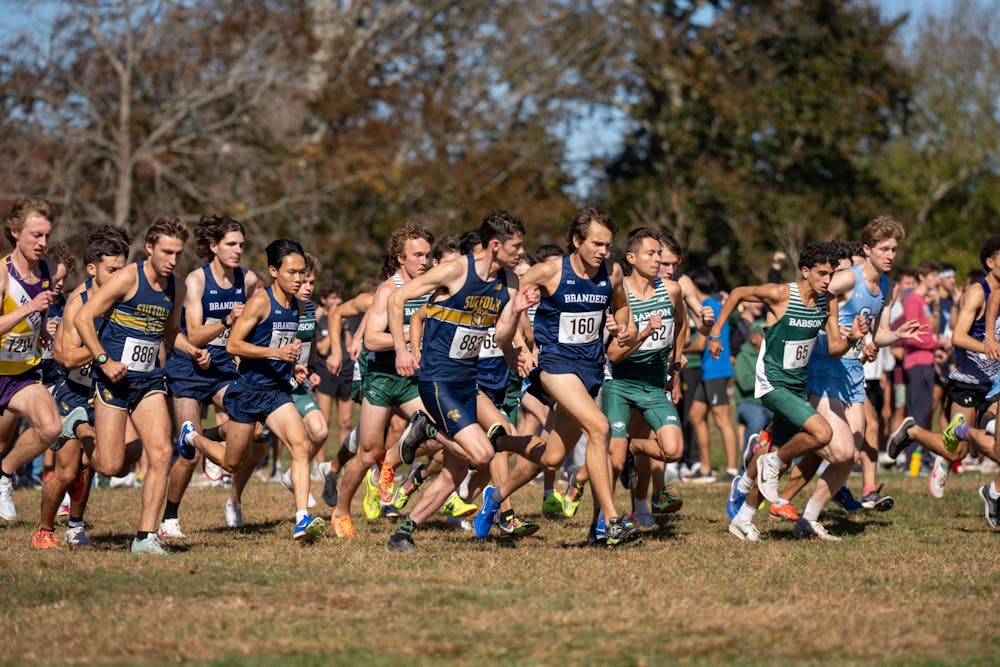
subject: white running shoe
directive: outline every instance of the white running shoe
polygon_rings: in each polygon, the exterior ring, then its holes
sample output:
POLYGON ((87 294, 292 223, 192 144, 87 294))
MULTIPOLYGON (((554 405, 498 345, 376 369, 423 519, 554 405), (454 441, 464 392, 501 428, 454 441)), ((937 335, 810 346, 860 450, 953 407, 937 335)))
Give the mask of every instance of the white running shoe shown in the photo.
POLYGON ((13 486, 11 477, 4 475, 0 475, 0 518, 9 521, 14 521, 17 516, 16 507, 13 501, 13 486))
POLYGON ((211 460, 206 456, 202 456, 203 467, 203 471, 206 478, 212 482, 220 482, 225 474, 225 470, 220 466, 211 460))
POLYGON ((112 477, 109 482, 109 488, 121 488, 123 487, 128 488, 133 486, 136 478, 134 472, 130 472, 126 475, 121 477, 112 477))
POLYGON ((85 532, 85 525, 80 525, 78 526, 68 526, 65 532, 65 540, 67 544, 74 545, 89 545, 90 541, 85 532))
POLYGON ((67 516, 70 514, 71 506, 71 501, 68 493, 66 493, 63 498, 57 511, 57 516, 67 516))
POLYGON ((824 526, 817 521, 813 521, 809 520, 804 517, 800 517, 794 525, 793 533, 796 537, 806 539, 818 539, 828 541, 841 541, 842 538, 831 534, 826 530, 824 526))
POLYGON ((228 498, 225 505, 225 523, 228 528, 242 528, 244 524, 243 519, 241 504, 233 504, 228 498))
POLYGON ((944 495, 945 486, 950 472, 950 465, 942 456, 936 456, 931 473, 928 479, 928 489, 931 496, 936 499, 941 499, 944 495))
POLYGON ((183 539, 186 537, 180 529, 178 518, 164 520, 161 524, 157 532, 158 535, 163 538, 176 539, 183 539))
POLYGON ((736 536, 742 541, 756 542, 760 540, 759 532, 755 525, 751 522, 743 523, 734 518, 729 525, 729 531, 736 536))
MULTIPOLYGON (((291 473, 290 469, 284 471, 281 476, 280 481, 290 492, 295 493, 291 479, 291 473)), ((307 507, 310 509, 316 506, 317 503, 314 497, 310 492, 308 496, 307 507)))
POLYGON ((768 502, 774 505, 779 506, 787 503, 787 501, 779 497, 778 481, 781 471, 781 463, 776 454, 773 452, 760 457, 757 462, 757 485, 760 492, 768 502))

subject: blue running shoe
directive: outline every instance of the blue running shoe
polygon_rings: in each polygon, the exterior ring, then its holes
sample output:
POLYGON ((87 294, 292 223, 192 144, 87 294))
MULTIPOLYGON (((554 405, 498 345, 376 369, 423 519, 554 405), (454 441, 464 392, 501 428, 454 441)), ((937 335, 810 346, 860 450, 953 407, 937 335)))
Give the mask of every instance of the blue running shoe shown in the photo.
POLYGON ((293 538, 298 541, 310 541, 322 535, 325 526, 325 522, 322 518, 306 515, 297 523, 293 531, 293 538))
POLYGON ((487 537, 496 520, 496 517, 499 510, 499 505, 493 502, 494 486, 487 486, 484 492, 484 500, 483 505, 473 518, 474 530, 476 537, 481 539, 487 537))
POLYGON ((740 492, 738 488, 742 475, 738 475, 732 480, 730 491, 726 505, 726 512, 729 519, 733 520, 746 500, 747 494, 740 492))
POLYGON ((832 497, 832 500, 839 504, 846 512, 855 512, 864 509, 864 506, 854 498, 852 494, 846 486, 842 486, 832 497))
POLYGON ((185 421, 182 425, 181 429, 176 441, 177 450, 180 456, 187 460, 193 460, 196 454, 196 449, 194 445, 190 443, 189 439, 193 437, 196 433, 196 429, 191 421, 185 421))
POLYGON ((588 535, 588 544, 592 546, 605 546, 607 543, 607 531, 606 524, 603 512, 599 512, 597 524, 592 526, 588 535))
POLYGON ((1000 398, 1000 375, 993 382, 992 386, 986 397, 987 402, 992 402, 1000 398))

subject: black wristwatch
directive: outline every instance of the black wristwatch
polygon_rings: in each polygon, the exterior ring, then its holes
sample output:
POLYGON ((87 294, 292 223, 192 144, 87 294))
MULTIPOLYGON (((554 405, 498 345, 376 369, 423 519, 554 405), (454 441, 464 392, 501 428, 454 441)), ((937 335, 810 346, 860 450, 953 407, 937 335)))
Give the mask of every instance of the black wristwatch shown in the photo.
POLYGON ((107 362, 109 358, 108 358, 107 354, 103 353, 102 353, 98 355, 97 356, 95 360, 98 365, 102 365, 107 362))

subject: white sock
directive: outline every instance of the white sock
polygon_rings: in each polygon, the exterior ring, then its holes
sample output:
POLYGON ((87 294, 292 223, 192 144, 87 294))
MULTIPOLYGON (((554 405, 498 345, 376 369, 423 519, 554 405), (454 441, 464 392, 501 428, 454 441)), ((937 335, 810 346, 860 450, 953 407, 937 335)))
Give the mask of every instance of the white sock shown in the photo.
POLYGON ((745 525, 752 522, 756 512, 756 508, 751 506, 744 502, 734 520, 739 523, 745 525))
POLYGON ((648 504, 648 500, 644 498, 643 499, 635 498, 634 501, 634 508, 636 515, 645 515, 650 513, 648 504))
POLYGON ((993 483, 988 486, 988 494, 991 499, 995 500, 1000 498, 1000 491, 997 487, 995 480, 993 483))
POLYGON ((823 506, 810 499, 807 503, 801 515, 804 518, 810 521, 817 521, 823 506))
POLYGON ((985 432, 990 435, 996 435, 996 419, 993 419, 986 423, 985 432))
POLYGON ((749 475, 744 474, 740 479, 737 484, 737 488, 740 493, 747 494, 753 488, 754 481, 749 475))
POLYGON ((730 475, 735 476, 739 474, 739 470, 736 468, 728 468, 727 466, 726 472, 730 475))
POLYGON ((297 510, 295 516, 296 525, 304 518, 308 516, 308 510, 297 510))
POLYGON ((468 502, 470 493, 469 484, 475 471, 469 470, 460 485, 457 491, 459 497, 468 502))
POLYGON ((184 441, 186 445, 193 446, 195 442, 193 441, 196 431, 192 431, 184 436, 184 441))

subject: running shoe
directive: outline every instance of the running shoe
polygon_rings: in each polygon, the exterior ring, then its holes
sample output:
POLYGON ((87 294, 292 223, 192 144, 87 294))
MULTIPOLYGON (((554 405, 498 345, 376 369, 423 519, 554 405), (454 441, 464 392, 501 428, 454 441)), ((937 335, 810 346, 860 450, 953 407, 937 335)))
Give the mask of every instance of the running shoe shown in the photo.
POLYGON ((88 422, 88 417, 86 408, 82 406, 78 406, 69 412, 62 420, 60 433, 50 447, 51 451, 58 451, 70 440, 75 439, 75 429, 79 424, 88 422))
POLYGON ((244 524, 241 504, 233 504, 228 498, 224 506, 225 525, 229 528, 233 528, 235 529, 242 528, 244 524))
POLYGON ((564 497, 558 491, 552 490, 544 498, 542 504, 542 512, 543 516, 550 519, 561 518, 564 512, 564 497))
POLYGON ((638 475, 636 458, 627 446, 624 464, 619 479, 623 487, 627 490, 632 490, 638 485, 638 475))
POLYGON ((391 503, 387 504, 380 504, 380 510, 382 518, 397 519, 402 516, 399 510, 391 503))
POLYGON ((607 531, 603 513, 604 512, 599 513, 597 523, 591 526, 588 532, 588 544, 592 546, 607 546, 607 531))
POLYGON ((606 537, 608 546, 614 546, 634 541, 640 537, 641 533, 637 527, 630 521, 626 521, 618 517, 616 517, 607 522, 607 526, 606 537))
POLYGON ((748 438, 741 457, 744 471, 746 470, 750 463, 754 454, 758 450, 760 433, 753 433, 748 438))
POLYGON ((322 535, 325 527, 325 521, 319 517, 313 517, 306 515, 297 523, 293 530, 293 539, 300 541, 311 541, 322 535))
POLYGON ((726 505, 726 511, 728 518, 732 521, 736 516, 745 501, 747 494, 740 492, 738 487, 742 476, 738 475, 732 480, 729 494, 726 505))
POLYGON ((783 505, 771 505, 769 511, 770 516, 783 519, 794 522, 799 520, 800 516, 794 505, 790 503, 787 503, 783 505))
POLYGON ((0 518, 9 521, 14 521, 17 516, 16 507, 13 500, 13 486, 11 477, 0 474, 0 518))
POLYGON ((886 453, 895 461, 899 456, 910 441, 907 433, 908 429, 916 425, 915 420, 908 415, 900 424, 889 436, 886 442, 886 453))
POLYGON ((661 514, 665 513, 669 514, 678 512, 683 507, 683 500, 677 497, 672 496, 670 485, 665 485, 664 488, 653 496, 651 504, 653 513, 661 514))
POLYGON ((416 525, 409 519, 403 521, 393 534, 390 537, 387 543, 387 547, 389 551, 404 552, 410 552, 416 549, 412 536, 416 525))
POLYGON ((176 441, 176 445, 178 453, 181 457, 187 460, 193 460, 196 454, 196 449, 192 441, 193 436, 197 433, 195 426, 191 421, 185 421, 182 425, 176 441))
POLYGON ((760 540, 759 532, 755 525, 751 522, 742 523, 735 518, 729 522, 729 532, 736 536, 742 541, 756 542, 760 540))
POLYGON ((395 474, 395 468, 387 463, 383 462, 377 484, 377 488, 380 500, 383 505, 392 503, 394 495, 394 491, 393 486, 395 474))
POLYGON ((66 493, 63 498, 61 502, 57 511, 57 517, 66 516, 70 515, 71 509, 71 500, 68 493, 66 493))
POLYGON ((825 527, 817 521, 811 521, 801 516, 795 523, 793 529, 793 533, 797 538, 804 539, 818 539, 826 541, 841 541, 840 537, 833 535, 826 531, 825 527))
POLYGON ((318 469, 323 478, 324 484, 322 494, 322 498, 328 507, 335 507, 338 501, 338 492, 337 488, 338 474, 330 472, 331 463, 327 461, 319 465, 318 469))
POLYGON ((537 522, 527 521, 523 520, 515 514, 509 521, 498 521, 498 528, 502 534, 513 537, 526 537, 535 534, 540 530, 540 526, 537 522))
POLYGON ((959 439, 956 433, 956 428, 966 424, 965 416, 959 412, 951 420, 942 433, 942 443, 946 450, 950 452, 955 452, 958 447, 959 439))
POLYGON ((130 551, 134 554, 141 554, 164 555, 167 553, 163 547, 161 541, 156 533, 149 533, 145 539, 139 540, 137 537, 132 540, 130 551))
POLYGON ((411 497, 420 487, 424 480, 423 475, 423 471, 427 468, 427 464, 422 461, 416 463, 410 467, 409 473, 404 481, 396 490, 392 503, 397 509, 402 510, 406 505, 411 497))
MULTIPOLYGON (((290 492, 294 494, 294 487, 291 478, 291 469, 283 471, 280 477, 280 483, 290 492)), ((307 504, 307 508, 311 509, 317 505, 317 502, 311 492, 308 495, 307 504)))
POLYGON ((33 532, 31 540, 31 546, 36 549, 51 549, 58 548, 58 544, 53 530, 38 528, 33 532))
POLYGON ((458 494, 457 492, 453 492, 446 500, 440 511, 447 516, 454 517, 463 517, 475 514, 479 509, 476 505, 465 502, 458 494))
POLYGON ((945 487, 950 471, 950 465, 942 456, 936 456, 931 472, 928 478, 928 490, 931 496, 936 499, 941 499, 944 495, 945 487))
POLYGON ((157 535, 162 538, 173 539, 185 539, 186 535, 181 530, 179 526, 179 520, 175 518, 164 520, 156 532, 157 535))
POLYGON ((476 514, 473 523, 476 537, 481 539, 487 537, 496 520, 496 517, 500 506, 492 501, 494 486, 487 486, 483 493, 484 500, 482 508, 476 514))
POLYGON ((873 510, 882 512, 890 510, 894 505, 894 498, 890 496, 880 494, 882 487, 881 485, 877 490, 863 496, 860 501, 865 510, 873 510))
POLYGON ((335 510, 331 518, 334 535, 339 538, 354 538, 356 534, 353 525, 353 523, 349 515, 338 517, 335 510))
POLYGON ((778 505, 782 505, 788 503, 784 499, 780 498, 778 490, 778 481, 781 471, 781 464, 780 460, 775 453, 770 453, 759 458, 757 462, 757 486, 761 494, 767 500, 773 504, 778 505))
POLYGON ((81 523, 80 525, 69 525, 64 533, 64 537, 67 544, 72 545, 89 545, 90 541, 85 532, 86 525, 81 523))
POLYGON ((990 390, 988 394, 986 395, 985 400, 991 403, 997 400, 1000 396, 1000 374, 994 380, 990 390))
POLYGON ((984 505, 984 514, 987 525, 992 528, 996 528, 1000 527, 1000 498, 994 499, 990 497, 989 492, 990 484, 986 484, 978 489, 978 494, 984 505))
POLYGON ((363 499, 363 511, 366 518, 370 521, 375 521, 381 517, 381 508, 380 499, 376 483, 372 481, 372 474, 374 467, 365 472, 363 479, 365 491, 363 499))
POLYGON ((704 484, 713 483, 717 480, 713 471, 710 469, 706 471, 699 471, 685 478, 685 481, 697 484, 704 484))
MULTIPOLYGON (((571 519, 576 513, 582 500, 584 490, 586 482, 580 482, 577 478, 581 467, 578 466, 573 468, 570 474, 567 489, 563 499, 562 511, 564 516, 571 519)), ((543 511, 544 509, 544 500, 543 502, 543 511)))
POLYGON ((417 410, 409 419, 399 441, 399 454, 402 461, 407 464, 412 464, 418 448, 423 442, 436 436, 437 430, 431 423, 429 418, 423 411, 417 410))
POLYGON ((647 510, 636 512, 632 517, 634 521, 639 528, 654 528, 657 524, 655 516, 647 510))
POLYGON ((855 512, 864 509, 862 503, 858 502, 850 491, 846 486, 842 486, 832 497, 832 500, 841 506, 846 512, 855 512))
POLYGON ((220 481, 225 474, 225 470, 220 466, 211 460, 206 456, 202 456, 203 472, 206 478, 213 482, 220 481))

